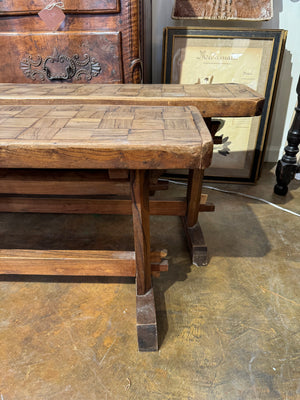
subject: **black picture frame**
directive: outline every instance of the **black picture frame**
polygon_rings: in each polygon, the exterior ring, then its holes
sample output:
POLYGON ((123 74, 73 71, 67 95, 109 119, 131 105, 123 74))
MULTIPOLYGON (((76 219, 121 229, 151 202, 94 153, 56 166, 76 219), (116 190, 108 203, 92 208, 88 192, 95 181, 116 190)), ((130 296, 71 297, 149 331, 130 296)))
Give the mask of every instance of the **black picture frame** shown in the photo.
POLYGON ((212 166, 206 170, 205 180, 247 183, 255 183, 259 176, 264 156, 267 138, 269 130, 276 89, 287 33, 285 30, 268 30, 209 28, 187 27, 169 27, 164 29, 164 46, 162 78, 163 83, 227 83, 232 82, 246 84, 256 90, 266 98, 261 117, 242 118, 224 118, 221 122, 222 127, 218 133, 222 138, 222 145, 215 145, 212 166), (212 73, 208 73, 211 69, 212 73))

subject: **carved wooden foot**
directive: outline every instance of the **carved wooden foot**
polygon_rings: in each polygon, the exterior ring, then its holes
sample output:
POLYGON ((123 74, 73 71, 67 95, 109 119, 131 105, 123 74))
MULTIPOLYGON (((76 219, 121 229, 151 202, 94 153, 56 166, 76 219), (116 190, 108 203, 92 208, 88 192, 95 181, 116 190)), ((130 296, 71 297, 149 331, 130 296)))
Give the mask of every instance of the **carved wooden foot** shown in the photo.
POLYGON ((276 178, 277 182, 275 186, 274 187, 274 193, 278 195, 284 196, 287 194, 288 190, 288 186, 291 181, 294 177, 297 170, 297 165, 294 161, 294 163, 285 162, 283 159, 278 161, 276 169, 276 178))
POLYGON ((300 76, 297 87, 298 103, 295 109, 295 115, 290 129, 288 133, 287 140, 288 144, 285 148, 285 153, 282 158, 282 159, 278 161, 276 171, 276 175, 277 183, 274 188, 275 195, 276 194, 285 196, 288 191, 288 185, 295 175, 299 168, 297 164, 297 154, 299 150, 300 138, 300 76))
POLYGON ((138 344, 139 351, 158 351, 158 341, 157 326, 155 306, 153 287, 144 295, 136 295, 136 300, 137 330, 138 344))

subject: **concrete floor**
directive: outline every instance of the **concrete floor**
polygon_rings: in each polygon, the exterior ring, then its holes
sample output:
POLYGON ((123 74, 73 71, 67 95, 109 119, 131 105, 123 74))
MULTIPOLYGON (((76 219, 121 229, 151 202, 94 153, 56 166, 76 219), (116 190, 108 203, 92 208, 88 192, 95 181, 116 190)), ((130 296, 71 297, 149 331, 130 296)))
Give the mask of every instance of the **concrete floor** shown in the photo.
MULTIPOLYGON (((137 353, 135 318, 135 286, 131 280, 30 277, 1 277, 0 285, 0 400, 70 399, 75 400, 145 399, 158 400, 188 400, 300 399, 299 279, 297 274, 300 264, 300 219, 263 203, 227 194, 206 190, 217 211, 200 215, 201 224, 209 247, 210 261, 208 266, 199 268, 191 265, 179 217, 153 217, 151 221, 153 248, 169 248, 169 271, 154 281, 160 337, 160 350, 156 353, 137 353)), ((122 249, 131 245, 132 237, 127 227, 129 220, 125 217, 2 214, 0 220, 1 248, 20 247, 86 248, 111 247, 122 249)), ((293 181, 287 196, 283 198, 273 195, 274 175, 267 164, 257 186, 239 185, 215 185, 265 198, 300 213, 300 182, 293 181)), ((172 185, 171 190, 175 195, 182 195, 184 187, 172 185)))

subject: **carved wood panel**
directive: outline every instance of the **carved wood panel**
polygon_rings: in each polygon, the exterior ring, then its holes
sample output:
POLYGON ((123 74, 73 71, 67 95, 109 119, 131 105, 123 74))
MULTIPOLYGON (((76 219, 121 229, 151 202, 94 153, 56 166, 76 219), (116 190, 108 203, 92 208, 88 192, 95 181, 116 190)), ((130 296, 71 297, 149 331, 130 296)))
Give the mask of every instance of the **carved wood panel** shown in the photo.
POLYGON ((176 0, 175 6, 173 12, 173 18, 184 19, 222 19, 226 20, 229 19, 262 20, 267 20, 272 18, 273 14, 273 0, 176 0))
POLYGON ((49 83, 51 81, 81 83, 85 82, 100 83, 123 83, 121 40, 121 35, 117 33, 87 32, 78 33, 68 32, 57 32, 50 35, 46 33, 30 34, 0 34, 0 58, 7 61, 1 67, 1 82, 49 83))

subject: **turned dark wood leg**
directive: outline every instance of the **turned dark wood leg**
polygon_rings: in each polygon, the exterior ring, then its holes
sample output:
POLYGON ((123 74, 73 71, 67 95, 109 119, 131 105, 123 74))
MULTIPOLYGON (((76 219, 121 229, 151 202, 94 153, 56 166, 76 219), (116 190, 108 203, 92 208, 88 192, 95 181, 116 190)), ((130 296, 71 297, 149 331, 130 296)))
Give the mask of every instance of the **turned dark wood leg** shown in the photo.
POLYGON ((136 300, 137 314, 137 328, 138 346, 140 351, 154 351, 158 350, 158 346, 157 325, 154 298, 151 279, 150 246, 150 231, 149 200, 149 172, 141 170, 131 171, 131 185, 132 207, 134 238, 136 262, 136 278, 137 296, 136 300))
POLYGON ((208 262, 207 249, 201 228, 198 221, 199 205, 200 205, 202 185, 204 172, 203 170, 189 170, 189 176, 187 192, 187 213, 183 220, 186 236, 192 259, 193 264, 200 266, 207 265, 208 262))
POLYGON ((300 137, 300 76, 297 87, 298 103, 295 109, 295 115, 290 129, 288 133, 287 140, 288 144, 285 148, 285 153, 282 158, 282 159, 278 161, 276 169, 276 175, 277 183, 274 188, 274 192, 279 195, 285 195, 288 191, 288 185, 293 178, 294 178, 295 174, 299 168, 297 164, 297 160, 296 156, 299 151, 300 137))

